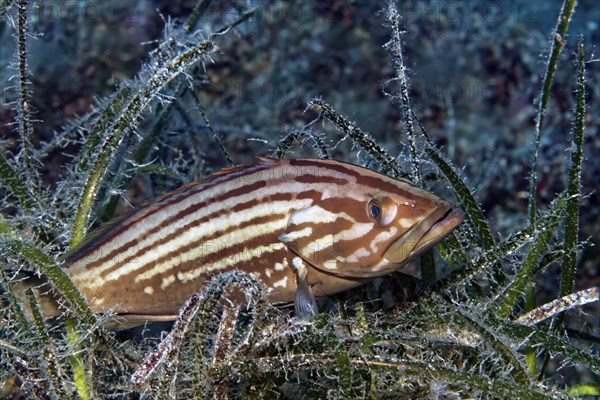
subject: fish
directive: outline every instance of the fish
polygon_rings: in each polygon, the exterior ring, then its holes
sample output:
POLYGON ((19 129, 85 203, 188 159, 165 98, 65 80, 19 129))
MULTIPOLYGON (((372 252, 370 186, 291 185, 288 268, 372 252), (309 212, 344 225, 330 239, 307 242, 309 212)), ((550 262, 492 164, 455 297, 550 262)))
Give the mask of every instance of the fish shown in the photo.
POLYGON ((276 306, 294 303, 297 316, 312 316, 318 313, 316 298, 348 290, 373 279, 408 267, 425 251, 443 239, 464 220, 461 210, 443 199, 404 180, 395 179, 363 167, 340 161, 305 158, 288 160, 260 157, 255 162, 227 169, 185 186, 142 205, 126 216, 94 233, 65 258, 63 269, 80 291, 94 313, 112 313, 132 323, 175 320, 183 304, 193 295, 201 291, 212 276, 232 270, 244 271, 264 284, 268 301, 276 306))

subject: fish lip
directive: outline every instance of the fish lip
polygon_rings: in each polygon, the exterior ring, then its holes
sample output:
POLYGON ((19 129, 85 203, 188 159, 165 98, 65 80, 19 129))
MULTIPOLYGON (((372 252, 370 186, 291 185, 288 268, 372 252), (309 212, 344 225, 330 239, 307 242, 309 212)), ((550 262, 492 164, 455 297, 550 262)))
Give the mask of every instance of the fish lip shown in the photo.
POLYGON ((420 239, 410 256, 411 258, 420 254, 429 248, 443 240, 459 225, 464 221, 464 212, 459 208, 450 208, 445 215, 434 223, 420 239))
POLYGON ((440 207, 435 210, 421 222, 417 224, 395 242, 391 244, 384 254, 384 258, 390 262, 397 265, 404 264, 422 253, 448 236, 464 219, 464 214, 459 208, 449 205, 446 207, 440 207))

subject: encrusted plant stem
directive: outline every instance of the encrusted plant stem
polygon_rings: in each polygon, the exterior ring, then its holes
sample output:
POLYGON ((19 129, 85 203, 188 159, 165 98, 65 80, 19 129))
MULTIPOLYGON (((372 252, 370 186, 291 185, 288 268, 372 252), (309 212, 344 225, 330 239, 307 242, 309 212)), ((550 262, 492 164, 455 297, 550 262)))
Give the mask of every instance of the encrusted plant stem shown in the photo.
POLYGON ((1 18, 9 12, 13 8, 15 1, 16 0, 0 0, 0 18, 1 18))
MULTIPOLYGON (((550 53, 544 76, 541 92, 538 99, 538 106, 536 118, 534 146, 531 162, 531 168, 529 186, 528 221, 530 225, 535 223, 537 216, 537 198, 538 158, 544 119, 554 76, 562 49, 565 44, 565 38, 577 0, 564 0, 559 15, 556 28, 554 32, 550 53)), ((525 309, 529 310, 535 307, 536 302, 535 285, 531 282, 525 286, 525 309)), ((527 362, 531 371, 536 371, 537 358, 532 349, 527 353, 527 362)))
POLYGON ((95 318, 82 295, 63 270, 56 264, 52 258, 39 249, 32 245, 18 240, 9 240, 2 242, 2 247, 22 256, 36 266, 39 271, 49 278, 53 285, 69 302, 74 308, 74 313, 82 320, 91 325, 95 323, 95 318))
POLYGON ((566 211, 564 247, 564 254, 561 274, 560 295, 562 297, 572 292, 574 288, 575 273, 577 260, 578 239, 579 227, 579 215, 581 184, 581 166, 583 158, 584 127, 585 113, 585 55, 582 34, 579 39, 578 48, 578 67, 577 86, 576 90, 577 96, 577 101, 572 135, 571 154, 566 211))
POLYGON ((507 341, 502 335, 498 335, 496 331, 486 323, 478 318, 476 315, 471 315, 457 308, 457 313, 463 318, 470 327, 483 337, 487 345, 491 346, 511 367, 511 374, 515 380, 521 385, 528 386, 532 383, 527 373, 526 366, 522 363, 513 347, 507 341))
POLYGON ((204 41, 173 58, 164 66, 157 70, 153 77, 136 93, 130 98, 126 102, 120 113, 111 124, 107 135, 91 168, 80 199, 73 224, 70 247, 74 248, 80 243, 85 234, 91 211, 91 207, 100 188, 100 183, 106 172, 114 153, 120 144, 126 131, 131 129, 131 125, 135 123, 143 111, 165 86, 192 65, 216 50, 214 43, 209 41, 204 41))
POLYGON ((42 379, 39 378, 35 372, 30 369, 26 360, 16 355, 10 354, 6 357, 6 363, 22 381, 22 385, 21 388, 25 390, 30 395, 39 400, 53 400, 52 397, 48 394, 46 382, 42 379))
POLYGON ((555 251, 548 253, 547 250, 549 243, 545 240, 550 238, 555 231, 560 221, 556 220, 543 229, 532 246, 515 278, 499 293, 488 308, 488 314, 492 313, 501 318, 509 318, 518 299, 522 297, 527 285, 531 283, 529 277, 545 269, 562 258, 563 251, 555 251))
POLYGON ((526 228, 516 233, 502 242, 488 250, 459 271, 454 273, 450 277, 441 280, 428 288, 426 292, 419 294, 419 305, 431 303, 433 297, 461 282, 465 282, 476 274, 492 266, 504 258, 513 253, 532 241, 535 237, 535 233, 541 230, 545 230, 556 224, 558 220, 564 214, 565 206, 564 196, 559 196, 552 204, 547 214, 538 220, 535 225, 526 228))
POLYGON ((220 134, 214 130, 206 114, 206 112, 199 97, 196 92, 192 91, 190 93, 207 127, 211 133, 219 148, 228 162, 231 167, 236 165, 233 160, 226 147, 220 134))
MULTIPOLYGON (((516 386, 511 382, 499 379, 488 379, 460 371, 432 362, 424 362, 398 358, 392 358, 388 360, 380 360, 371 356, 366 356, 359 358, 350 358, 348 361, 351 366, 398 373, 405 377, 414 377, 442 382, 447 385, 459 385, 463 388, 468 387, 499 398, 544 399, 550 399, 550 395, 545 393, 541 388, 527 388, 516 386)), ((290 354, 285 357, 277 357, 261 358, 240 362, 231 362, 220 367, 230 371, 234 371, 238 375, 254 375, 258 372, 267 373, 273 371, 288 370, 302 368, 333 369, 339 365, 334 354, 324 353, 326 354, 290 354)))
POLYGON ((584 365, 596 374, 600 374, 600 358, 588 350, 583 350, 563 339, 546 331, 537 327, 531 327, 511 322, 504 320, 500 321, 491 316, 486 321, 491 325, 500 333, 521 341, 520 348, 529 347, 533 348, 538 347, 543 347, 553 353, 559 353, 570 359, 578 362, 584 365))
POLYGON ((307 129, 305 130, 293 130, 279 141, 278 145, 275 151, 275 157, 282 159, 289 148, 295 144, 298 143, 304 144, 309 139, 313 141, 314 145, 313 147, 317 150, 320 158, 325 159, 331 159, 331 155, 322 137, 317 134, 307 129))
POLYGON ((166 362, 172 363, 176 359, 184 337, 190 327, 190 323, 198 312, 202 303, 202 294, 195 294, 182 306, 177 320, 170 333, 159 345, 157 351, 148 354, 140 366, 131 377, 131 382, 140 387, 146 384, 149 378, 157 368, 166 362))
POLYGON ((32 331, 20 306, 16 296, 9 283, 9 281, 4 270, 0 268, 0 287, 3 289, 5 298, 8 302, 9 307, 4 306, 0 308, 0 316, 2 316, 4 320, 8 320, 8 313, 9 309, 14 313, 13 319, 14 317, 18 323, 18 327, 23 330, 25 334, 31 335, 32 331))
POLYGON ((481 241, 482 247, 486 250, 491 249, 495 244, 492 234, 485 217, 475 198, 465 183, 449 164, 433 146, 428 139, 428 145, 425 149, 426 153, 432 160, 444 175, 452 187, 456 196, 460 200, 461 207, 469 221, 477 233, 481 241))
POLYGON ((187 30, 191 35, 196 28, 198 22, 204 13, 209 7, 212 0, 200 0, 187 20, 187 30))
POLYGON ((77 393, 79 399, 83 400, 87 400, 91 398, 89 383, 89 379, 87 369, 83 358, 85 350, 80 341, 81 337, 79 329, 80 326, 75 319, 68 317, 66 323, 67 341, 71 348, 72 353, 69 357, 69 361, 71 365, 73 372, 74 381, 77 393))
MULTIPOLYGON (((194 294, 181 308, 176 322, 168 336, 160 342, 156 351, 149 353, 131 378, 131 382, 138 387, 155 391, 167 390, 173 393, 176 376, 173 372, 177 365, 180 350, 189 331, 194 327, 195 343, 202 343, 210 327, 209 319, 214 313, 225 290, 236 287, 243 290, 246 300, 258 308, 255 313, 259 314, 263 312, 262 306, 265 300, 262 294, 262 290, 255 280, 248 275, 239 271, 231 271, 214 277, 201 293, 194 294), (162 366, 166 366, 166 372, 159 379, 168 387, 156 388, 150 385, 151 376, 162 366)), ((215 343, 213 362, 223 362, 231 348, 229 343, 215 343)), ((230 340, 229 332, 220 331, 225 341, 230 340)), ((252 340, 254 334, 253 327, 245 339, 252 340)), ((203 380, 211 379, 206 374, 206 370, 202 369, 203 380)), ((230 310, 225 312, 225 318, 238 318, 234 315, 227 315, 230 310)), ((232 320, 225 320, 224 324, 230 323, 232 320)), ((205 349, 198 349, 203 355, 205 349)), ((229 326, 235 327, 235 323, 229 326)))
POLYGON ((24 164, 24 173, 26 177, 30 178, 33 171, 31 152, 31 138, 32 132, 28 84, 27 47, 28 26, 27 15, 28 0, 18 0, 17 11, 18 9, 17 24, 18 64, 18 80, 19 88, 18 105, 17 109, 18 113, 19 131, 21 142, 21 153, 24 164))
POLYGON ((542 228, 524 260, 515 278, 506 292, 503 297, 499 298, 494 302, 496 307, 491 307, 498 316, 502 318, 508 317, 512 311, 517 301, 523 294, 526 287, 530 282, 534 272, 537 268, 542 258, 546 253, 551 240, 558 226, 558 220, 554 220, 549 224, 542 228))
POLYGON ((60 371, 60 365, 57 359, 57 355, 49 334, 43 319, 39 304, 35 296, 33 289, 29 288, 27 291, 28 300, 34 317, 38 335, 36 339, 39 345, 42 356, 43 354, 42 362, 43 374, 49 378, 51 385, 58 397, 62 399, 69 397, 64 387, 60 371))
MULTIPOLYGON (((173 101, 164 107, 160 113, 154 125, 150 131, 141 141, 134 152, 132 162, 135 166, 142 165, 145 161, 147 156, 150 152, 156 140, 166 127, 169 120, 171 111, 175 105, 173 101)), ((118 204, 119 196, 110 196, 108 201, 101 207, 97 214, 99 219, 105 222, 111 219, 113 216, 118 204)), ((140 169, 136 169, 135 171, 130 173, 126 171, 118 177, 113 187, 118 191, 124 190, 140 169)))
POLYGON ((531 224, 535 222, 537 210, 537 180, 538 176, 537 165, 542 129, 548 101, 554 76, 561 52, 565 44, 565 38, 577 1, 578 0, 564 0, 559 16, 555 31, 543 81, 542 88, 538 102, 538 107, 536 119, 534 146, 534 151, 532 156, 531 165, 528 212, 529 222, 531 224))
POLYGON ((17 172, 4 156, 0 154, 0 181, 9 188, 12 193, 20 202, 23 207, 28 209, 34 207, 36 202, 33 194, 27 184, 26 180, 21 176, 17 172))
POLYGON ((412 177, 416 185, 422 187, 422 180, 418 164, 416 138, 414 127, 413 115, 409 95, 409 84, 406 75, 406 69, 403 60, 401 41, 401 33, 399 23, 400 17, 394 1, 390 1, 386 15, 392 27, 392 39, 385 45, 391 53, 393 65, 396 73, 396 79, 400 87, 400 103, 402 114, 402 121, 407 133, 411 158, 412 170, 412 177))
POLYGON ((568 310, 591 303, 600 301, 600 287, 595 287, 579 291, 552 301, 541 306, 521 316, 514 321, 524 325, 530 326, 534 325, 544 320, 557 315, 568 310))
POLYGON ((354 123, 345 118, 320 98, 314 98, 308 102, 308 107, 320 113, 334 124, 339 129, 348 135, 351 139, 368 152, 370 156, 374 158, 381 166, 384 173, 391 173, 396 177, 406 177, 406 175, 400 168, 394 158, 390 156, 388 152, 379 145, 368 133, 363 131, 354 123))

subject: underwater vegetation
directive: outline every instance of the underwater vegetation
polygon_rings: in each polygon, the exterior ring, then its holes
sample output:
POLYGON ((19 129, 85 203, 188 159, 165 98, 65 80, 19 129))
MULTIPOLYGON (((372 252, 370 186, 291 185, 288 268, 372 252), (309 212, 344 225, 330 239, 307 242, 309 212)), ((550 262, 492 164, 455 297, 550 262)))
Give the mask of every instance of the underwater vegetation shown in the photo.
POLYGON ((600 148, 597 100, 600 64, 594 51, 600 41, 598 6, 593 1, 535 2, 330 2, 274 3, 190 1, 111 1, 47 2, 0 0, 0 126, 2 141, 0 164, 0 302, 0 398, 64 399, 211 398, 568 398, 600 395, 600 287, 598 233, 600 163, 594 160, 600 148), (403 177, 459 205, 466 219, 443 243, 421 257, 421 281, 398 273, 319 301, 321 313, 310 319, 294 319, 292 308, 275 308, 266 302, 264 288, 242 270, 219 275, 202 291, 188 300, 174 324, 151 324, 131 330, 113 331, 105 326, 111 315, 95 315, 60 267, 62 258, 95 228, 137 205, 223 168, 251 161, 255 156, 332 158, 359 164, 394 177, 403 177), (20 283, 33 276, 44 277, 67 309, 60 318, 43 319, 41 299, 36 291, 19 292, 20 283), (31 309, 35 322, 27 322, 24 309, 31 309))

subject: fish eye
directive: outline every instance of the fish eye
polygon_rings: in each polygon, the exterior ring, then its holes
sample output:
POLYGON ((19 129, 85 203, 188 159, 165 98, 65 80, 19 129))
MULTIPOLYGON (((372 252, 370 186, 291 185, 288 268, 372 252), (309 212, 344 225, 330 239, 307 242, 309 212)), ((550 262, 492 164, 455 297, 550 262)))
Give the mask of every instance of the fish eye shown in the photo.
POLYGON ((389 197, 384 195, 380 195, 371 198, 367 206, 367 212, 369 217, 372 221, 378 225, 388 225, 393 221, 396 214, 397 207, 395 202, 389 197))
POLYGON ((375 201, 371 201, 369 205, 370 216, 375 220, 378 220, 381 214, 381 210, 379 204, 375 201))

